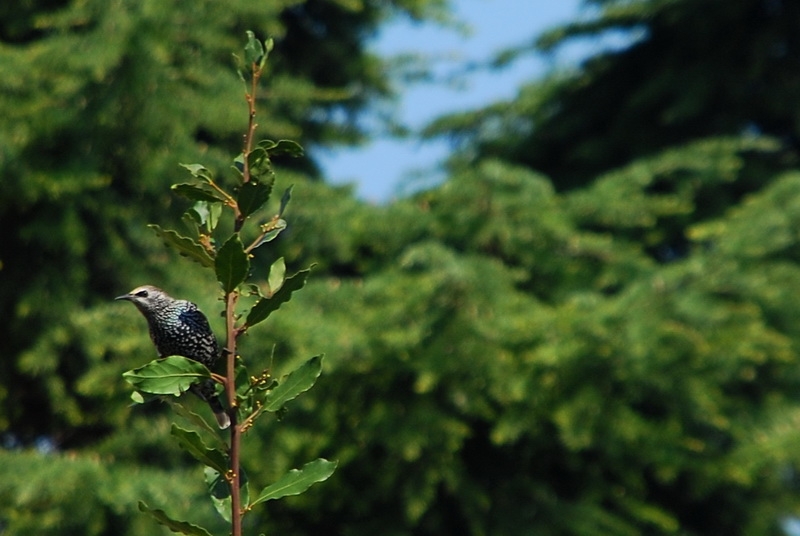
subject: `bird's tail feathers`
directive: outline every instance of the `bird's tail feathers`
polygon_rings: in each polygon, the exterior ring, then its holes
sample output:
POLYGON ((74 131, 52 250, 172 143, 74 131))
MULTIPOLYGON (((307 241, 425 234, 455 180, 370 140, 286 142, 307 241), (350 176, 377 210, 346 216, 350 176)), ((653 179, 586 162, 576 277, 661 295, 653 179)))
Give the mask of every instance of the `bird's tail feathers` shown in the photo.
POLYGON ((215 393, 216 387, 211 379, 206 382, 192 385, 189 390, 208 403, 214 415, 220 429, 227 429, 231 424, 230 417, 224 409, 219 398, 215 393))

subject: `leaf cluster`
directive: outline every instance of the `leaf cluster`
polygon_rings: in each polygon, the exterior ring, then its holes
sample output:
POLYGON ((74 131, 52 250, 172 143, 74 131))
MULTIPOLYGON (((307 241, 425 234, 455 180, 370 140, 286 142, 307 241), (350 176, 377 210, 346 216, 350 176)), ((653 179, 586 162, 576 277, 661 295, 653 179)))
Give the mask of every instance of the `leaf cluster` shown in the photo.
MULTIPOLYGON (((199 432, 172 425, 171 434, 182 449, 206 467, 205 478, 213 504, 223 519, 231 524, 233 535, 240 536, 242 519, 252 508, 263 502, 301 493, 313 484, 328 479, 337 464, 320 458, 299 469, 293 469, 251 498, 248 479, 240 459, 241 438, 265 412, 280 415, 288 402, 313 386, 321 372, 322 356, 313 357, 283 378, 274 379, 268 366, 258 375, 251 375, 237 349, 237 339, 255 325, 265 320, 305 284, 308 269, 288 278, 284 261, 281 257, 270 266, 265 291, 258 284, 250 284, 252 251, 275 239, 286 226, 283 216, 291 197, 291 187, 285 190, 275 215, 256 225, 258 230, 245 247, 242 238, 246 227, 269 201, 275 180, 271 158, 278 154, 302 156, 302 148, 295 142, 266 140, 254 145, 255 91, 273 42, 260 43, 252 32, 247 32, 247 43, 238 69, 245 84, 250 123, 244 138, 244 151, 232 161, 236 180, 231 192, 222 186, 210 170, 200 164, 182 165, 195 180, 171 186, 173 191, 195 203, 182 217, 192 233, 188 237, 155 225, 150 226, 168 247, 214 273, 221 289, 227 328, 225 350, 226 372, 221 375, 212 373, 204 364, 179 355, 163 357, 124 373, 123 377, 134 387, 133 401, 141 404, 163 395, 180 396, 196 383, 214 381, 221 384, 230 409, 230 444, 226 443, 200 415, 178 410, 214 442, 210 447, 199 432), (232 220, 232 232, 223 240, 217 240, 222 231, 217 226, 228 212, 232 220), (257 297, 247 313, 237 312, 237 303, 242 295, 257 297)), ((138 508, 172 531, 194 536, 209 536, 208 530, 194 524, 173 519, 162 510, 151 508, 141 501, 138 508)))

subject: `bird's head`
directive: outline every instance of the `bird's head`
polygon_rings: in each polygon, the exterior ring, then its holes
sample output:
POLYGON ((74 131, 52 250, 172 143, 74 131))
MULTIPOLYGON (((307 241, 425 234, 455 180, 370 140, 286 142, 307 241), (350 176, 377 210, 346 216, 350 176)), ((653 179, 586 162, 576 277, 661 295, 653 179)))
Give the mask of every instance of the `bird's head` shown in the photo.
POLYGON ((167 303, 174 301, 166 292, 156 287, 149 285, 144 285, 131 290, 129 293, 116 297, 115 300, 126 300, 132 302, 138 309, 144 313, 160 309, 167 303))

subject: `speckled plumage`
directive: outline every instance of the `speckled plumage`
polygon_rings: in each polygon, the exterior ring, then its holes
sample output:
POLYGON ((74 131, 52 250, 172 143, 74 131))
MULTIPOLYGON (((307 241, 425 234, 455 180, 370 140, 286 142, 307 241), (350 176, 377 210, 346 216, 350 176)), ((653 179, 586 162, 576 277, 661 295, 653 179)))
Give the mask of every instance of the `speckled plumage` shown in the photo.
MULTIPOLYGON (((131 301, 147 320, 151 339, 155 346, 160 357, 179 355, 200 362, 211 369, 219 355, 219 348, 215 337, 204 314, 192 302, 174 299, 161 289, 147 285, 136 288, 129 293, 115 298, 131 301)), ((214 413, 220 428, 227 428, 230 424, 230 419, 224 410, 218 397, 215 393, 215 381, 209 380, 191 386, 190 390, 208 403, 214 413)))

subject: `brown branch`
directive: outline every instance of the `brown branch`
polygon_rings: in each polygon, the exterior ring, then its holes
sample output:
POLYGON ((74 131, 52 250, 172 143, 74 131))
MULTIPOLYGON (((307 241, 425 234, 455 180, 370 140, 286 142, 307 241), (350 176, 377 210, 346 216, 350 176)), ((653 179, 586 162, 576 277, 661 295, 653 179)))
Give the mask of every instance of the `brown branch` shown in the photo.
POLYGON ((227 342, 226 346, 227 360, 226 380, 225 384, 230 420, 230 444, 231 462, 230 469, 226 477, 231 487, 231 510, 232 536, 241 536, 241 527, 242 515, 240 491, 240 451, 241 429, 238 423, 235 376, 237 328, 235 326, 235 311, 238 295, 235 291, 226 294, 226 322, 227 342))
MULTIPOLYGON (((243 159, 243 165, 242 178, 244 184, 251 180, 251 175, 249 163, 249 155, 251 154, 253 142, 257 125, 255 121, 256 113, 256 91, 261 72, 257 64, 253 63, 251 67, 252 74, 250 91, 245 93, 245 98, 248 105, 248 127, 244 137, 244 145, 242 153, 243 159)), ((244 224, 244 220, 237 204, 234 208, 235 214, 234 231, 239 232, 244 224)))
POLYGON ((252 150, 253 141, 257 125, 255 121, 256 113, 256 92, 259 78, 260 78, 261 71, 257 64, 253 63, 251 66, 252 75, 250 92, 245 94, 245 98, 248 105, 249 116, 248 121, 248 128, 244 138, 243 161, 243 182, 249 182, 250 178, 250 171, 248 157, 252 150))
POLYGON ((208 178, 207 181, 210 186, 218 191, 225 199, 225 205, 235 210, 238 210, 237 201, 231 196, 223 189, 215 183, 212 179, 208 178))
MULTIPOLYGON (((226 477, 231 487, 231 508, 232 536, 242 536, 242 518, 246 510, 242 510, 240 491, 240 446, 242 433, 252 425, 252 421, 246 419, 241 425, 238 421, 235 374, 237 339, 246 329, 246 324, 239 327, 236 326, 235 309, 239 294, 235 291, 226 294, 225 299, 226 304, 227 358, 227 366, 225 388, 229 409, 231 423, 230 430, 230 447, 231 461, 230 468, 226 477)), ((256 92, 262 68, 254 62, 251 66, 251 88, 245 95, 248 106, 248 126, 244 137, 242 178, 244 183, 251 181, 251 173, 249 163, 249 155, 251 154, 257 125, 255 121, 256 113, 256 92)), ((244 219, 236 201, 228 196, 231 202, 227 203, 234 211, 234 232, 239 233, 244 223, 244 219)))
POLYGON ((224 388, 225 387, 227 386, 227 380, 226 376, 225 376, 211 372, 211 379, 218 383, 222 384, 224 388))

